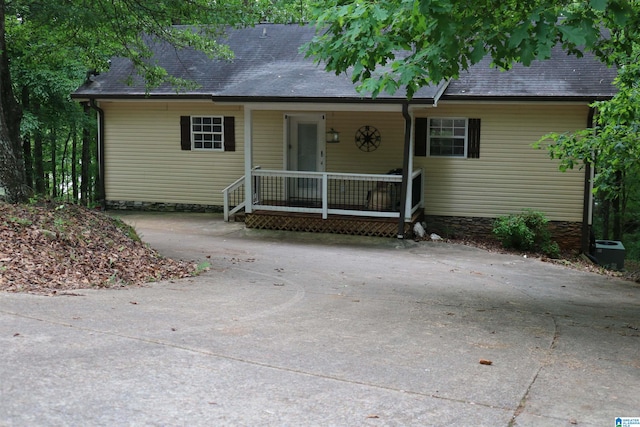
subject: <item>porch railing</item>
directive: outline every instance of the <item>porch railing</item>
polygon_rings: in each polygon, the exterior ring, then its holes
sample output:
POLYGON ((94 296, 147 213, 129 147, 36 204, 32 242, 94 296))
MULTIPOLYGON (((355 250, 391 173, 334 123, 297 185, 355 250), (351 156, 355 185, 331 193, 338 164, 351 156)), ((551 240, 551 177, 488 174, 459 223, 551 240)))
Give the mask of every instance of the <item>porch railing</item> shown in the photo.
MULTIPOLYGON (((230 216, 244 209, 246 205, 245 190, 245 178, 243 175, 223 190, 223 201, 224 221, 229 221, 230 216)), ((260 169, 260 165, 253 169, 254 171, 260 169)))
MULTIPOLYGON (((288 212, 317 213, 326 219, 329 214, 389 218, 400 218, 402 176, 390 174, 361 174, 322 172, 306 172, 254 169, 252 173, 253 196, 251 210, 262 210, 288 212)), ((235 182, 224 190, 224 203, 225 221, 231 215, 245 207, 244 177, 235 182)), ((409 217, 424 205, 423 176, 422 170, 416 170, 411 175, 410 202, 404 216, 409 217)))

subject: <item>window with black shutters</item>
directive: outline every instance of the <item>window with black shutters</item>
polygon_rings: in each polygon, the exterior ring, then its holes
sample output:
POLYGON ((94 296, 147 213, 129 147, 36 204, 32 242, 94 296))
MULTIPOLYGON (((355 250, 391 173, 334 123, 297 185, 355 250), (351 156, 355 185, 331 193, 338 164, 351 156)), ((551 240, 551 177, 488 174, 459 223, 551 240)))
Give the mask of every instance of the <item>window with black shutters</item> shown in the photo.
POLYGON ((181 150, 187 150, 235 151, 235 122, 234 117, 224 116, 181 116, 180 120, 181 132, 181 150))
POLYGON ((443 157, 464 158, 479 158, 480 154, 480 119, 476 118, 455 118, 445 117, 443 118, 416 118, 415 123, 415 156, 443 157))

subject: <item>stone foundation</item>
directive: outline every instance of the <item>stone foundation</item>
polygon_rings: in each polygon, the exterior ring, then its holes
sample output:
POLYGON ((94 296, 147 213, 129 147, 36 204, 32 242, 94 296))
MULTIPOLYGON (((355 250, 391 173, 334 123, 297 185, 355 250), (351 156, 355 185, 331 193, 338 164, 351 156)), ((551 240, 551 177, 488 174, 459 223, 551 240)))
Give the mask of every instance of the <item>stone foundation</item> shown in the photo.
MULTIPOLYGON (((445 238, 460 239, 478 238, 496 240, 492 232, 493 228, 494 218, 475 217, 458 217, 425 215, 426 229, 428 234, 435 233, 445 238)), ((556 241, 562 250, 571 250, 580 251, 581 245, 581 230, 582 224, 578 222, 550 221, 548 225, 552 236, 552 240, 556 241)))
POLYGON ((189 212, 212 213, 223 213, 223 206, 192 204, 168 203, 129 201, 114 201, 110 200, 105 202, 108 210, 130 210, 156 212, 189 212))

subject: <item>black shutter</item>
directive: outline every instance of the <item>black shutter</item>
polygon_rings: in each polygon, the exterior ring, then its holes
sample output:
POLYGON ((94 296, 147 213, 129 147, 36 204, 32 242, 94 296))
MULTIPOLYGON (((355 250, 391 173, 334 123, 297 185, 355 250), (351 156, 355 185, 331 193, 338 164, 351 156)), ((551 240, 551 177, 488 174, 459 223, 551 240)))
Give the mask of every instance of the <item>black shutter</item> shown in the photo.
POLYGON ((480 139, 481 119, 477 118, 470 118, 468 121, 468 158, 480 158, 480 139))
POLYGON ((427 156, 427 134, 428 118, 415 118, 414 141, 414 155, 423 157, 427 156))
POLYGON ((235 117, 231 116, 224 116, 224 151, 235 151, 235 147, 236 143, 235 138, 235 117))
POLYGON ((180 116, 180 124, 181 146, 181 150, 191 150, 191 116, 180 116))

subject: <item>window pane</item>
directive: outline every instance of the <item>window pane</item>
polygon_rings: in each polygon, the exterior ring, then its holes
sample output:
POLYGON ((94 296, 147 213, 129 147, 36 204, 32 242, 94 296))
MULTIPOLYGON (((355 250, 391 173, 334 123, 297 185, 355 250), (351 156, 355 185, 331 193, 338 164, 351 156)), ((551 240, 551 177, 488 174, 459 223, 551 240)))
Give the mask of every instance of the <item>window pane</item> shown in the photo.
POLYGON ((441 119, 431 119, 430 122, 430 126, 433 128, 438 128, 442 126, 442 122, 441 119))
POLYGON ((465 148, 464 144, 464 140, 454 140, 453 149, 453 150, 452 154, 458 156, 464 156, 465 148))
POLYGON ((224 148, 223 144, 222 144, 224 132, 224 118, 221 116, 203 116, 201 117, 192 117, 192 129, 193 147, 196 149, 210 149, 223 150, 224 148))

